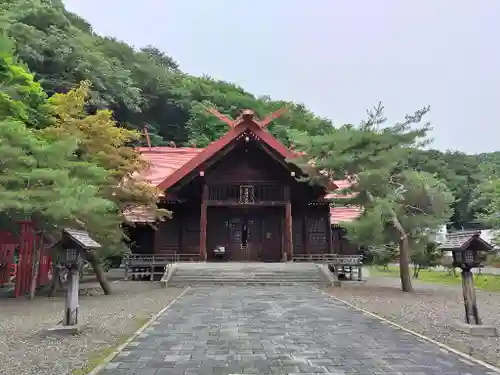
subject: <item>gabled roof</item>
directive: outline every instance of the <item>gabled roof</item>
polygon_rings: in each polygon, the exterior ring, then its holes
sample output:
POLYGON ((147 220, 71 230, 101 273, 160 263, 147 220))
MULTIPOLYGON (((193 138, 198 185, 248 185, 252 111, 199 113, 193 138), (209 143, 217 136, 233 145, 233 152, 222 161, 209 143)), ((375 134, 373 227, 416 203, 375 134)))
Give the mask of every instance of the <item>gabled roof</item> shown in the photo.
MULTIPOLYGON (((285 159, 290 159, 301 155, 301 153, 290 150, 266 130, 262 124, 266 120, 262 121, 255 120, 251 111, 249 116, 243 116, 234 121, 227 133, 219 139, 211 143, 205 148, 173 147, 141 147, 137 149, 149 164, 149 168, 144 173, 142 177, 155 186, 163 190, 167 190, 178 182, 233 141, 246 132, 250 132, 270 148, 275 151, 285 159)), ((352 221, 361 215, 363 209, 355 207, 336 207, 331 209, 331 219, 333 223, 352 221)), ((130 212, 124 213, 126 217, 130 217, 130 221, 150 221, 149 216, 139 211, 135 210, 130 212)), ((334 181, 333 185, 340 190, 349 187, 349 181, 334 181)), ((328 194, 325 198, 332 198, 351 197, 342 194, 328 194)))
POLYGON ((165 190, 171 187, 180 180, 224 148, 246 131, 250 131, 263 142, 280 154, 286 159, 295 157, 296 155, 264 129, 262 129, 252 118, 241 122, 233 128, 232 128, 223 136, 210 144, 204 149, 189 160, 182 166, 174 172, 165 178, 158 184, 158 188, 165 190))
POLYGON ((446 239, 439 247, 443 250, 464 249, 464 250, 475 243, 479 248, 478 250, 482 250, 491 251, 494 247, 480 237, 480 231, 463 231, 459 232, 454 232, 447 234, 446 239))

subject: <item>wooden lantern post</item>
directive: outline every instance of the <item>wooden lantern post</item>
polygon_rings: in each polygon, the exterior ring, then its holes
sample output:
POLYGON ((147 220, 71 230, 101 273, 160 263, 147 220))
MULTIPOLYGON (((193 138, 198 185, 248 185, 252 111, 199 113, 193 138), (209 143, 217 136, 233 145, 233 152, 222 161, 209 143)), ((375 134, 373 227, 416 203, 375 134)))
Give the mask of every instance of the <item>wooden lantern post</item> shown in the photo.
POLYGON ((479 233, 461 237, 457 236, 451 240, 447 240, 444 244, 441 245, 441 249, 445 251, 451 251, 453 256, 453 267, 457 267, 461 269, 462 288, 463 294, 465 314, 465 323, 473 325, 482 325, 478 310, 472 269, 483 266, 482 262, 486 258, 482 255, 492 250, 493 246, 481 239, 479 233))
POLYGON ((69 229, 64 229, 61 242, 63 253, 64 265, 68 270, 68 287, 65 300, 65 309, 63 323, 64 326, 74 326, 78 324, 79 292, 79 268, 85 251, 92 251, 102 246, 92 239, 87 232, 79 230, 69 229))

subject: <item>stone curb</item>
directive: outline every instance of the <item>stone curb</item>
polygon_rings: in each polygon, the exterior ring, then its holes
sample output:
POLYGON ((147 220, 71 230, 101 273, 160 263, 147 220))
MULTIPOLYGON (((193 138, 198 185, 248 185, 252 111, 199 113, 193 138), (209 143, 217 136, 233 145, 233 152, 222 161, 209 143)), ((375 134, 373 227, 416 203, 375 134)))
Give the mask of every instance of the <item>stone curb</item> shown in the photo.
POLYGON ((323 277, 327 279, 329 286, 337 286, 335 285, 338 280, 336 280, 336 279, 328 269, 327 267, 326 267, 322 264, 316 264, 316 266, 318 270, 322 275, 323 277))
POLYGON ((160 281, 161 284, 163 288, 167 288, 168 286, 168 284, 172 277, 177 266, 175 263, 172 263, 168 268, 166 272, 160 281))
POLYGON ((135 332, 123 343, 114 349, 113 353, 108 356, 97 366, 91 371, 86 375, 97 375, 104 370, 108 363, 110 362, 132 342, 140 334, 159 318, 162 315, 176 302, 192 287, 188 286, 183 292, 170 302, 162 309, 152 317, 143 325, 135 332))
POLYGON ((379 315, 373 313, 362 308, 356 306, 348 302, 319 289, 314 287, 312 288, 320 292, 329 298, 339 302, 349 307, 379 320, 407 333, 408 333, 422 340, 433 344, 439 347, 444 350, 454 354, 466 361, 482 366, 495 373, 500 374, 500 368, 497 367, 480 360, 469 355, 437 341, 429 337, 412 330, 404 327, 398 324, 379 315))

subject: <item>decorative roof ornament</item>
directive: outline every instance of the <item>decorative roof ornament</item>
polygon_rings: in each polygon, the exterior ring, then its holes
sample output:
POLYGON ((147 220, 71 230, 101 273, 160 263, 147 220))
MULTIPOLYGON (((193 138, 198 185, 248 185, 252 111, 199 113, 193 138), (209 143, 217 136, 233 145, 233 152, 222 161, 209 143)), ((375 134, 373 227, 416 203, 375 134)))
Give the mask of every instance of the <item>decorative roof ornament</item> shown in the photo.
POLYGON ((244 122, 252 122, 256 124, 260 129, 264 129, 275 119, 279 117, 286 112, 286 108, 282 107, 276 111, 271 113, 262 120, 257 119, 254 111, 250 109, 244 109, 236 119, 234 120, 227 116, 222 114, 216 109, 213 107, 204 107, 206 111, 210 113, 216 117, 230 126, 230 128, 234 128, 240 124, 244 122))

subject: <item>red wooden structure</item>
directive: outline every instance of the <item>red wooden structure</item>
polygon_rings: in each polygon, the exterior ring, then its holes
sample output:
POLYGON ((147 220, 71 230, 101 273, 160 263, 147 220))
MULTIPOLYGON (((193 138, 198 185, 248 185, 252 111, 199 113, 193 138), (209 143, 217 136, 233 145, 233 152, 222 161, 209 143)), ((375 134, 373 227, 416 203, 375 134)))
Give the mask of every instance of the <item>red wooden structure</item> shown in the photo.
POLYGON ((18 237, 7 231, 0 230, 0 287, 4 287, 14 281, 15 285, 15 297, 28 294, 30 291, 32 278, 34 270, 33 264, 35 260, 36 249, 41 247, 40 256, 38 263, 38 273, 36 283, 36 287, 47 285, 51 280, 50 274, 52 267, 52 262, 48 248, 43 245, 43 237, 36 233, 31 221, 24 221, 19 223, 20 227, 20 235, 18 237), (17 263, 15 255, 17 249, 17 263))
MULTIPOLYGON (((134 245, 132 252, 137 255, 176 255, 179 259, 217 261, 256 261, 271 262, 288 261, 302 257, 356 251, 355 246, 347 246, 347 240, 337 224, 345 220, 340 207, 330 208, 331 199, 327 195, 328 190, 342 189, 341 183, 331 182, 330 186, 304 184, 296 178, 305 176, 305 172, 289 161, 300 154, 282 144, 266 128, 272 121, 283 113, 282 109, 262 119, 258 119, 252 110, 246 109, 234 120, 212 108, 206 108, 209 112, 227 124, 229 128, 225 134, 204 148, 172 147, 143 147, 138 150, 150 165, 143 177, 163 192, 159 206, 173 212, 173 218, 156 224, 157 230, 150 225, 129 226, 129 235, 134 245), (214 253, 214 249, 222 246, 226 250, 223 256, 214 253)), ((155 223, 155 218, 152 214, 131 212, 125 215, 128 221, 136 223, 155 223)), ((361 215, 361 209, 348 216, 347 221, 361 215)))

